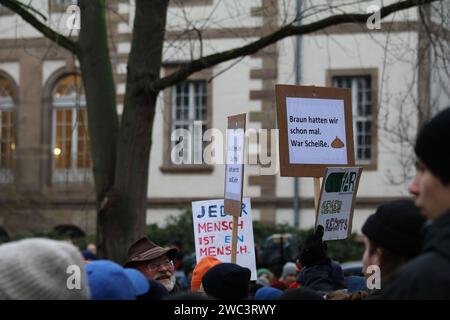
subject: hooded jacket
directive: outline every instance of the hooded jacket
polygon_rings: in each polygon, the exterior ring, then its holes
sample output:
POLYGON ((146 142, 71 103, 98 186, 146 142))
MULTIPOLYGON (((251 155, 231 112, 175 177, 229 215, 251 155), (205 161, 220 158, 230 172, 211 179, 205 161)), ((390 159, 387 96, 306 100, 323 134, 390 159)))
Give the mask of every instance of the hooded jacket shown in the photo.
POLYGON ((426 228, 423 248, 421 254, 413 259, 399 270, 397 274, 393 276, 392 281, 388 287, 383 291, 382 300, 403 299, 450 299, 450 210, 436 220, 426 228))

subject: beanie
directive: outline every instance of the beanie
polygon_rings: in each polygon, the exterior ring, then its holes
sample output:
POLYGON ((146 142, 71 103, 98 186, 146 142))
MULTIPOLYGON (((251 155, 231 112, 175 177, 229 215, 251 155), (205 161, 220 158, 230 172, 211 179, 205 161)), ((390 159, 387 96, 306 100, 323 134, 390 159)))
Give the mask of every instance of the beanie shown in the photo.
POLYGON ((89 299, 89 288, 87 283, 83 260, 79 250, 74 246, 65 242, 38 238, 33 238, 7 243, 0 246, 0 299, 5 300, 82 300, 89 299), (68 285, 74 283, 74 287, 68 285), (70 281, 73 276, 74 282, 70 281), (79 287, 76 285, 78 280, 79 287), (75 272, 79 269, 79 273, 75 272))
POLYGON ((218 264, 222 262, 221 261, 214 257, 210 256, 205 256, 198 262, 193 271, 191 282, 191 290, 194 292, 198 291, 202 282, 202 279, 205 274, 209 269, 218 264))
POLYGON ((121 266, 111 261, 105 260, 97 260, 87 264, 86 269, 92 300, 134 300, 139 295, 145 294, 149 289, 149 282, 142 273, 134 269, 125 269, 121 266))
POLYGON ((255 294, 255 300, 274 300, 276 299, 283 294, 283 291, 279 289, 268 287, 265 287, 258 289, 255 294))
POLYGON ((447 149, 445 144, 450 138, 450 108, 446 108, 431 119, 419 132, 414 149, 417 156, 433 174, 440 178, 443 183, 446 184, 450 183, 450 169, 449 165, 450 161, 450 154, 447 149))
POLYGON ((421 230, 426 219, 421 215, 419 210, 414 204, 413 200, 400 200, 381 205, 377 208, 376 212, 367 219, 362 228, 362 233, 368 238, 382 247, 402 256, 407 257, 413 257, 419 253, 421 248, 422 242, 421 230))
POLYGON ((296 275, 297 273, 297 267, 295 263, 291 262, 286 262, 284 266, 283 265, 283 269, 281 277, 283 278, 290 275, 296 275))
POLYGON ((215 298, 219 299, 240 300, 248 297, 249 286, 251 273, 249 269, 232 263, 219 263, 207 271, 204 276, 202 282, 205 292, 215 298))

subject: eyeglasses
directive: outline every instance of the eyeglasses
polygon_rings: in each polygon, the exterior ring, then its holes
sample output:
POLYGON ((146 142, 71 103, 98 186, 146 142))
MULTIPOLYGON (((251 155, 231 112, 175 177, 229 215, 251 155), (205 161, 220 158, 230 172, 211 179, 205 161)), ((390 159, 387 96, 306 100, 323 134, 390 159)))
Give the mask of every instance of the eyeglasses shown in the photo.
POLYGON ((159 269, 163 266, 165 268, 170 268, 174 266, 173 261, 169 259, 162 261, 158 263, 153 262, 147 264, 147 268, 151 271, 155 271, 159 269))

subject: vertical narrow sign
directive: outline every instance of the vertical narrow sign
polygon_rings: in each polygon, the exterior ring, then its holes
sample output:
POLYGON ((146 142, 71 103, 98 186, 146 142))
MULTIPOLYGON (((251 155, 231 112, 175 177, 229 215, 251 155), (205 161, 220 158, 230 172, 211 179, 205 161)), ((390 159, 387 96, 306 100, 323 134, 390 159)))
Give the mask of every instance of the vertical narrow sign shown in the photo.
POLYGON ((236 264, 237 231, 237 226, 239 218, 241 214, 243 189, 245 138, 246 114, 240 114, 228 117, 227 144, 225 175, 224 208, 225 213, 233 216, 232 241, 232 247, 231 262, 236 264))

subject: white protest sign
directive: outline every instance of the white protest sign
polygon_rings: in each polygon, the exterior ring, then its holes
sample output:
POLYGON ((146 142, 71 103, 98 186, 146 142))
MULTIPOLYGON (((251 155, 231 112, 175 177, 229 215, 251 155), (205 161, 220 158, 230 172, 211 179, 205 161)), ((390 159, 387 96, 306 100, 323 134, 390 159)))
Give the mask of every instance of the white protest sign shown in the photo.
MULTIPOLYGON (((217 200, 199 201, 192 202, 193 223, 194 231, 196 258, 197 262, 206 256, 213 256, 223 262, 231 262, 232 242, 232 237, 231 233, 232 229, 233 216, 225 214, 224 209, 224 199, 215 199, 217 200)), ((236 259, 237 265, 251 269, 251 280, 257 280, 252 220, 250 198, 242 198, 242 214, 237 225, 238 229, 237 242, 236 259)))
POLYGON ((324 227, 324 232, 323 241, 345 239, 351 234, 354 204, 362 170, 362 167, 346 167, 344 168, 327 168, 323 180, 317 215, 316 226, 321 225, 324 227))
POLYGON ((230 200, 241 201, 242 195, 242 180, 243 174, 244 152, 244 148, 245 134, 243 129, 227 129, 227 159, 226 166, 225 189, 225 198, 230 200))
POLYGON ((334 99, 321 99, 290 97, 286 97, 286 108, 288 135, 289 157, 289 163, 294 164, 339 164, 344 165, 348 164, 346 140, 346 130, 344 100, 334 99))

